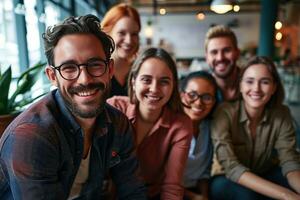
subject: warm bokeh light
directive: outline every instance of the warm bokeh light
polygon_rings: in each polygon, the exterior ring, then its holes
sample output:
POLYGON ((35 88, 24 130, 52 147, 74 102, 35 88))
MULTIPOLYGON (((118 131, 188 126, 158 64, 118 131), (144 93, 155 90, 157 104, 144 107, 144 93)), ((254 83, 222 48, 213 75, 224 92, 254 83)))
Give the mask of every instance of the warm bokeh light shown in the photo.
POLYGON ((275 29, 278 30, 282 28, 282 23, 279 21, 278 20, 275 24, 275 29))
POLYGON ((147 26, 145 29, 145 36, 148 38, 152 38, 153 36, 153 30, 152 26, 147 26))
POLYGON ((234 5, 233 10, 235 12, 239 12, 240 10, 240 6, 238 5, 234 5))
POLYGON ((231 5, 211 5, 211 10, 218 14, 224 14, 230 11, 231 9, 232 11, 233 6, 231 5))
POLYGON ((276 40, 280 41, 282 38, 282 34, 283 33, 280 32, 276 33, 276 37, 275 35, 276 40))
POLYGON ((161 8, 159 11, 160 15, 165 15, 166 13, 166 9, 165 8, 161 8))
POLYGON ((203 13, 198 13, 197 15, 197 19, 200 20, 204 20, 205 18, 205 14, 203 13))

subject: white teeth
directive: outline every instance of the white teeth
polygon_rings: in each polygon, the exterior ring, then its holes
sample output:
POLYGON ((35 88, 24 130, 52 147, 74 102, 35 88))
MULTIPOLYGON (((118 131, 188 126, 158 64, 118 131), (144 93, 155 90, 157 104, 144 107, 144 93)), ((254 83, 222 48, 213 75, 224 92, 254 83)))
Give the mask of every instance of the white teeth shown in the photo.
POLYGON ((148 96, 148 99, 153 100, 155 101, 161 99, 158 97, 154 97, 148 96))
POLYGON ((151 101, 157 101, 161 99, 159 96, 155 96, 145 95, 147 99, 149 99, 151 101))
POLYGON ((255 100, 259 100, 263 97, 260 95, 250 95, 251 98, 255 100))
POLYGON ((82 97, 84 97, 92 95, 96 93, 96 89, 95 91, 87 91, 79 92, 78 95, 82 97))
POLYGON ((192 107, 191 109, 196 112, 203 112, 203 109, 199 109, 199 108, 192 107))
POLYGON ((123 47, 123 49, 128 50, 132 49, 129 47, 123 47))
POLYGON ((128 45, 124 45, 122 46, 121 47, 121 48, 127 51, 131 50, 132 47, 128 45))

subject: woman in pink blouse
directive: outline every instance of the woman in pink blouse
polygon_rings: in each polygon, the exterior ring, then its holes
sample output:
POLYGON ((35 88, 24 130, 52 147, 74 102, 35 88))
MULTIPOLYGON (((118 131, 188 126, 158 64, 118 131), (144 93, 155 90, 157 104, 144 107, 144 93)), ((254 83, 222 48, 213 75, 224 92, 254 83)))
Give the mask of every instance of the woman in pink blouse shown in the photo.
POLYGON ((183 198, 183 189, 181 185, 182 176, 186 161, 190 142, 192 134, 192 121, 183 113, 178 88, 178 83, 176 66, 170 55, 162 49, 151 48, 144 51, 137 59, 133 66, 129 75, 128 83, 129 97, 116 96, 108 100, 109 103, 124 112, 132 123, 135 130, 135 135, 136 153, 140 163, 140 169, 143 177, 148 187, 148 193, 149 199, 178 200, 183 198))

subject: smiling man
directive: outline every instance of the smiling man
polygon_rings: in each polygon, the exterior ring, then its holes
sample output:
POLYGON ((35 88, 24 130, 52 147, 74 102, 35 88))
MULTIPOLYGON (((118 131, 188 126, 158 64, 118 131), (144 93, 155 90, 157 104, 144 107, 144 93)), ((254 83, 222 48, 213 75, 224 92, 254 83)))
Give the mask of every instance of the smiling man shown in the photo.
POLYGON ((7 129, 1 139, 0 148, 0 199, 99 199, 103 198, 102 189, 103 180, 110 174, 117 188, 117 195, 119 199, 145 199, 145 187, 136 176, 137 162, 132 153, 133 148, 132 129, 127 118, 117 110, 105 103, 110 90, 110 82, 113 72, 113 62, 110 58, 114 48, 113 40, 101 30, 99 19, 91 14, 77 18, 71 17, 56 25, 48 28, 43 36, 48 63, 45 72, 52 84, 58 88, 30 107, 16 118, 7 129))
POLYGON ((205 51, 206 61, 212 71, 212 73, 218 85, 222 92, 222 99, 226 101, 231 101, 237 99, 239 93, 238 88, 238 77, 239 69, 236 63, 239 58, 240 52, 237 45, 237 40, 235 35, 233 31, 227 27, 221 25, 217 25, 209 29, 206 35, 205 42, 205 51))

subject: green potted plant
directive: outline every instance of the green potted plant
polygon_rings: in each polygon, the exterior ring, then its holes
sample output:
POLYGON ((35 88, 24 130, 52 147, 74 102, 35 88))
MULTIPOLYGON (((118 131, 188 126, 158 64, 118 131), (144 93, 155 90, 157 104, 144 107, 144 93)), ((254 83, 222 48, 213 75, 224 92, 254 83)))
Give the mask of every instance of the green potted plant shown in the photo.
POLYGON ((0 129, 0 137, 7 126, 21 111, 24 107, 38 98, 44 94, 38 96, 33 98, 31 95, 27 95, 39 77, 40 73, 44 67, 46 63, 38 63, 24 72, 17 78, 16 88, 10 96, 9 92, 11 88, 12 79, 13 81, 11 66, 2 74, 0 70, 0 129), (23 95, 20 101, 17 97, 20 96, 19 95, 23 95))

